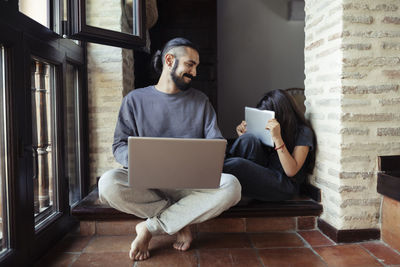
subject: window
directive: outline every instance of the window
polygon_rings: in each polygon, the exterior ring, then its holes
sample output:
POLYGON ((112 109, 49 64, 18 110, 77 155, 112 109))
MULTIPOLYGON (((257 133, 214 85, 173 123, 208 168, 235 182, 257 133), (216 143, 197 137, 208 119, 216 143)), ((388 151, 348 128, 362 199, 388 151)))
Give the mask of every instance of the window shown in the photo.
POLYGON ((62 19, 64 12, 64 6, 68 0, 18 0, 18 8, 20 12, 41 24, 46 27, 61 35, 62 33, 62 19))
POLYGON ((18 10, 25 15, 58 34, 65 37, 78 40, 133 49, 143 48, 146 44, 146 35, 145 0, 45 0, 18 0, 18 10), (116 17, 115 12, 121 14, 116 17))
POLYGON ((49 0, 19 0, 19 11, 23 13, 27 16, 31 18, 48 28, 50 28, 49 4, 49 0))
POLYGON ((79 136, 80 138, 80 125, 79 94, 80 87, 79 89, 80 80, 78 68, 71 64, 67 64, 66 79, 66 84, 63 95, 64 101, 64 118, 65 132, 64 136, 65 152, 65 162, 66 166, 65 170, 66 178, 69 182, 69 205, 74 207, 81 198, 81 192, 80 161, 81 157, 80 156, 81 146, 79 136))
POLYGON ((8 213, 9 209, 8 200, 8 155, 7 142, 6 138, 7 136, 6 131, 7 127, 6 123, 5 98, 5 52, 4 48, 0 43, 0 159, 1 157, 0 166, 0 255, 9 248, 9 234, 8 213))
POLYGON ((93 42, 108 45, 133 49, 144 47, 146 43, 145 13, 145 0, 125 0, 117 1, 95 0, 73 0, 71 5, 68 10, 69 12, 68 24, 70 29, 69 36, 70 38, 93 42), (113 10, 121 14, 120 16, 111 15, 107 16, 109 10, 113 10))
MULTIPOLYGON (((79 10, 73 7, 85 0, 32 0, 0 1, 0 167, 0 266, 29 266, 50 250, 54 244, 76 224, 76 219, 70 216, 70 208, 78 203, 87 192, 90 182, 84 178, 89 177, 88 158, 88 147, 87 76, 85 52, 86 41, 78 45, 73 40, 61 37, 59 29, 68 30, 69 21, 65 18, 75 17, 79 10)), ((133 9, 134 3, 144 3, 144 0, 130 1, 133 9)), ((108 33, 123 34, 109 29, 103 29, 108 33)), ((99 33, 97 26, 89 26, 99 33)), ((143 10, 144 4, 138 9, 143 10)))
POLYGON ((32 59, 31 72, 32 112, 32 136, 33 168, 34 211, 35 223, 35 229, 40 229, 40 226, 53 217, 57 211, 57 178, 57 168, 55 168, 55 146, 53 122, 54 116, 54 95, 56 91, 55 84, 55 67, 52 65, 37 59, 32 59))

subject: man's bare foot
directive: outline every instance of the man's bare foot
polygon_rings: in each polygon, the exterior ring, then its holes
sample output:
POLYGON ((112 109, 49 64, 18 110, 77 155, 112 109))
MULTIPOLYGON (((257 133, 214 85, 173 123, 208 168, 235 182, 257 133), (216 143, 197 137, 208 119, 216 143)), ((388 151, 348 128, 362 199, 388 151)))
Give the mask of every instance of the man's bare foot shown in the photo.
POLYGON ((150 232, 148 230, 145 222, 142 222, 136 225, 136 231, 137 235, 135 239, 133 240, 129 254, 129 257, 133 260, 145 260, 149 258, 150 256, 148 248, 150 240, 151 240, 152 236, 150 232))
POLYGON ((185 251, 188 250, 193 239, 190 228, 190 226, 186 226, 177 233, 177 239, 176 241, 173 245, 174 248, 181 251, 185 251))

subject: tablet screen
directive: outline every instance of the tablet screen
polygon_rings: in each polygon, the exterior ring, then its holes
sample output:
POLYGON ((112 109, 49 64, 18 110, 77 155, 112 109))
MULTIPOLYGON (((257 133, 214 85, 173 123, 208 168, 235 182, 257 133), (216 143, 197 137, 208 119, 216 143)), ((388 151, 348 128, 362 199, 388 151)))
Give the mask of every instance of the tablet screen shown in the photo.
POLYGON ((270 134, 270 131, 265 129, 269 119, 275 118, 275 112, 267 110, 260 110, 255 108, 245 107, 245 120, 247 124, 247 132, 253 134, 259 138, 261 142, 273 148, 274 144, 272 138, 270 134))

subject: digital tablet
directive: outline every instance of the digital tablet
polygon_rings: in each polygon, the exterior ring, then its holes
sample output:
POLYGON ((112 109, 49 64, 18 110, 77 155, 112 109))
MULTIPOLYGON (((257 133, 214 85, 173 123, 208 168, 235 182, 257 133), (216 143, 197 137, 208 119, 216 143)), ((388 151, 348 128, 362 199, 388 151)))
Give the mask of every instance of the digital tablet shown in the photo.
POLYGON ((256 108, 245 107, 245 120, 247 124, 247 133, 253 134, 259 138, 263 144, 272 147, 275 145, 270 134, 270 131, 265 129, 269 119, 275 118, 275 112, 267 110, 260 110, 256 108))

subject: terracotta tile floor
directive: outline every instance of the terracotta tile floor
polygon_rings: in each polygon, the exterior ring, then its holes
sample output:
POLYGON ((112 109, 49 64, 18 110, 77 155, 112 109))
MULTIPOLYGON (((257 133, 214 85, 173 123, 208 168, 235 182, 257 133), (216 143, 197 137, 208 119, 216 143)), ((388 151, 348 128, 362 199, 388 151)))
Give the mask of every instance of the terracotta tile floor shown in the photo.
POLYGON ((74 231, 61 240, 49 253, 34 266, 110 266, 115 267, 132 266, 137 267, 152 266, 224 266, 243 266, 247 267, 258 266, 304 266, 308 267, 315 266, 337 266, 341 267, 352 266, 366 267, 373 266, 395 266, 400 267, 400 253, 392 249, 381 241, 373 241, 351 244, 336 244, 317 230, 297 231, 257 233, 197 233, 191 249, 186 252, 177 252, 170 246, 174 240, 174 236, 158 236, 153 238, 150 245, 151 253, 151 259, 140 262, 132 262, 128 256, 129 246, 135 235, 93 236, 80 236, 74 231))

